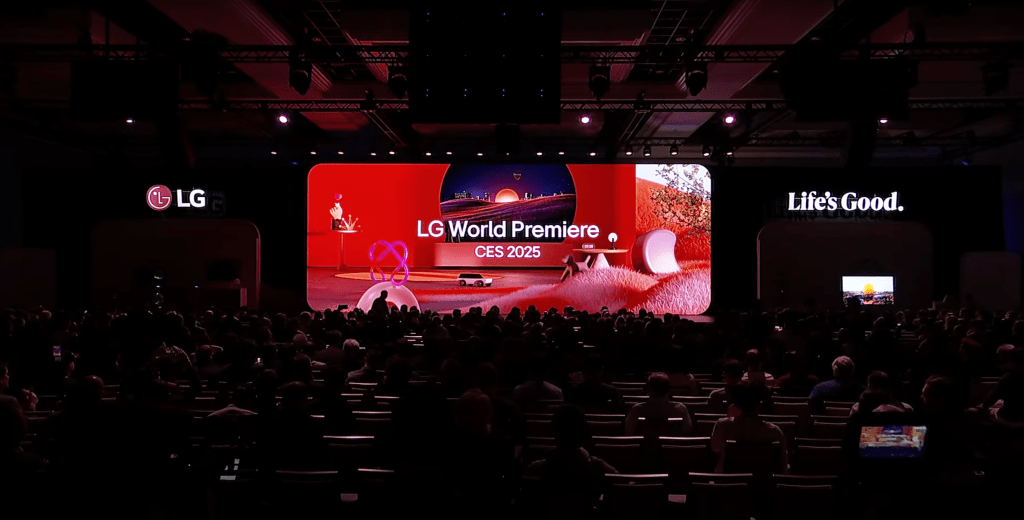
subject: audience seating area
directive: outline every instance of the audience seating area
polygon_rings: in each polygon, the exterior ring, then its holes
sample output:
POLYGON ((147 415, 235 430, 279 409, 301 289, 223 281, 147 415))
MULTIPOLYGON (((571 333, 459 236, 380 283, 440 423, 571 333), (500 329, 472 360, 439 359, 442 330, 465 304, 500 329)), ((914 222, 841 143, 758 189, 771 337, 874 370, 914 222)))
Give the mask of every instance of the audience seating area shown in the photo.
POLYGON ((292 317, 243 313, 88 315, 11 311, 4 316, 10 332, 1 337, 3 408, 17 413, 2 424, 14 446, 4 457, 3 486, 30 499, 45 514, 68 514, 115 499, 126 505, 110 514, 127 518, 295 518, 326 513, 364 517, 430 511, 503 517, 569 514, 607 518, 648 512, 702 518, 804 518, 851 503, 836 516, 860 518, 873 502, 860 496, 874 485, 856 461, 857 426, 891 402, 915 408, 905 416, 937 425, 936 464, 898 469, 919 486, 999 487, 1021 456, 1020 349, 1000 346, 1020 339, 1021 323, 1014 315, 971 318, 972 334, 931 311, 885 315, 732 314, 703 325, 672 316, 529 311, 502 316, 494 310, 449 316, 403 310, 386 317, 328 311, 292 317), (743 421, 778 436, 749 437, 728 428, 743 421), (60 358, 42 346, 60 340, 60 358), (61 501, 46 501, 49 489, 61 489, 61 501), (869 326, 867 334, 854 333, 859 323, 869 326), (849 382, 850 393, 834 390, 849 382), (784 332, 769 332, 779 322, 784 332))

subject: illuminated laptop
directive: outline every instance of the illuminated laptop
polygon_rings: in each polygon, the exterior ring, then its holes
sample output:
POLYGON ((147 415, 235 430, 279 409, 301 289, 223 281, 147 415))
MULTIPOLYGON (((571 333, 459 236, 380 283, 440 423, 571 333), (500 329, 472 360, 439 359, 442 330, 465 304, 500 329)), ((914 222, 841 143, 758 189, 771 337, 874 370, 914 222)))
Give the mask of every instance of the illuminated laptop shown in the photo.
POLYGON ((859 456, 865 458, 918 458, 923 456, 927 426, 897 425, 889 425, 887 426, 862 426, 859 441, 859 456))

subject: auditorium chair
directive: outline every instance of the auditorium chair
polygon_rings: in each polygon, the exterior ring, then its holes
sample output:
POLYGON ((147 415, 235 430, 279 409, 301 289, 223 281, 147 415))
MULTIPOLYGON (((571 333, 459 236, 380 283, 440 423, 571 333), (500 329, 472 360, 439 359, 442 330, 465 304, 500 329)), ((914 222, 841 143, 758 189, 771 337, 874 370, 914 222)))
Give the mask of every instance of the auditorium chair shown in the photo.
POLYGON ((780 473, 784 470, 782 463, 781 445, 777 442, 743 442, 732 440, 728 440, 725 445, 723 460, 724 471, 728 473, 748 473, 758 476, 762 476, 780 473))
POLYGON ((688 477, 690 482, 686 494, 686 507, 688 511, 688 517, 711 520, 750 520, 755 510, 750 499, 752 495, 750 487, 754 476, 750 474, 700 473, 690 473, 688 477))
POLYGON ((847 424, 843 423, 828 423, 815 421, 812 425, 812 429, 811 431, 812 437, 822 439, 835 439, 840 440, 844 438, 847 424))
POLYGON ((605 487, 600 506, 604 515, 610 518, 659 517, 665 514, 669 505, 668 496, 669 474, 606 474, 605 487))
POLYGON ((774 485, 773 507, 767 516, 768 520, 817 520, 825 516, 824 512, 834 511, 836 477, 801 476, 787 475, 773 475, 774 485))
POLYGON ((640 471, 639 465, 640 455, 640 444, 595 444, 592 449, 591 454, 603 460, 614 468, 620 473, 635 473, 640 471))
POLYGON ((838 446, 815 446, 798 444, 794 450, 791 460, 792 473, 798 475, 818 476, 823 475, 837 475, 842 463, 842 448, 838 446))

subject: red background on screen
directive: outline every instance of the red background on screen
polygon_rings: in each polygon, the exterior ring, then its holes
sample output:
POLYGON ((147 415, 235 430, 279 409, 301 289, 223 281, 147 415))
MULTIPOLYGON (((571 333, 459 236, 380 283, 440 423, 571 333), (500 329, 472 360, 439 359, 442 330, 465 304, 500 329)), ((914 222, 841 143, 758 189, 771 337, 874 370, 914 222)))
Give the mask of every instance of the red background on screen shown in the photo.
MULTIPOLYGON (((332 231, 329 210, 335 202, 335 193, 343 196, 339 202, 346 217, 358 218, 359 233, 344 235, 345 263, 350 266, 368 266, 368 254, 371 244, 379 240, 404 242, 409 248, 408 265, 412 267, 432 267, 435 243, 443 243, 444 238, 417 238, 417 221, 423 221, 424 229, 431 220, 440 220, 440 189, 448 164, 319 164, 310 171, 307 183, 307 266, 337 266, 339 246, 337 233, 332 231)), ((616 248, 627 249, 632 247, 635 237, 635 165, 567 165, 576 185, 576 225, 598 225, 602 235, 597 239, 567 239, 566 243, 574 244, 593 243, 599 248, 609 247, 607 235, 613 231, 619 236, 616 248)), ((608 255, 609 262, 614 265, 628 265, 630 254, 608 255)))

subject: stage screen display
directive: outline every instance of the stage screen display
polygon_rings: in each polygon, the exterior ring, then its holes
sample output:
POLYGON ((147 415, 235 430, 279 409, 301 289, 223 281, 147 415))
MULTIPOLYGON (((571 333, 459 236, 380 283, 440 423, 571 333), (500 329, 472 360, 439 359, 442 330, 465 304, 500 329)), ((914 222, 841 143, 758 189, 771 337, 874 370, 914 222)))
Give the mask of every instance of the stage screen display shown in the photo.
POLYGON ((894 305, 894 277, 890 276, 842 276, 842 287, 844 300, 854 297, 858 298, 863 305, 894 305))
POLYGON ((710 305, 711 176, 704 166, 683 164, 599 165, 531 164, 320 164, 310 171, 307 183, 307 301, 314 310, 354 304, 366 310, 383 289, 388 291, 387 303, 440 311, 497 306, 503 312, 532 305, 544 310, 569 306, 588 311, 644 308, 654 313, 701 314, 710 305))

